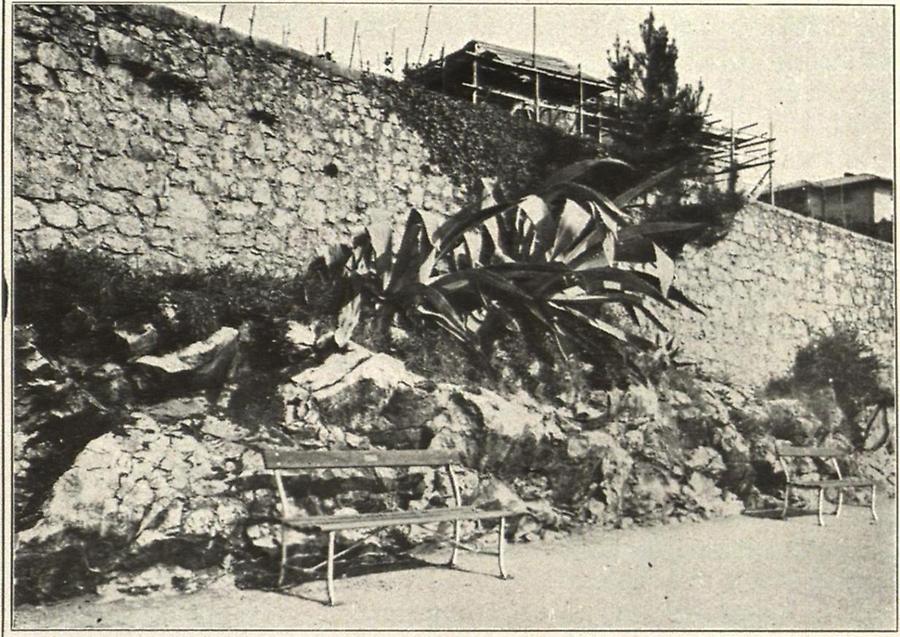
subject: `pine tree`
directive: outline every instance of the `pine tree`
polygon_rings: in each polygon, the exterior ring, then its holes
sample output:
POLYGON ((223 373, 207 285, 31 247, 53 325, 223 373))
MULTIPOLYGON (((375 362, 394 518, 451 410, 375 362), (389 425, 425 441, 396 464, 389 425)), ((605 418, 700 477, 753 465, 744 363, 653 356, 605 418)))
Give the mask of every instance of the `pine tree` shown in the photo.
POLYGON ((665 246, 676 255, 687 242, 699 245, 711 245, 727 235, 736 212, 744 204, 743 195, 735 190, 733 181, 725 192, 717 188, 710 164, 711 149, 706 120, 710 99, 705 97, 702 82, 695 87, 688 84, 680 85, 677 69, 678 49, 665 26, 657 24, 652 10, 640 26, 641 47, 636 49, 627 42, 623 45, 618 35, 607 57, 611 73, 608 79, 615 94, 606 101, 602 109, 604 117, 603 132, 607 154, 630 163, 635 170, 631 178, 638 181, 668 169, 674 169, 668 178, 658 185, 653 197, 633 211, 647 221, 683 221, 699 223, 698 229, 665 246))
POLYGON ((609 79, 616 96, 608 101, 602 110, 605 117, 604 132, 610 154, 628 162, 642 175, 652 174, 677 164, 688 163, 692 169, 702 160, 707 101, 704 106, 702 82, 695 88, 690 85, 680 86, 676 65, 679 51, 664 25, 657 26, 652 10, 640 26, 642 48, 634 49, 629 42, 623 46, 618 35, 612 50, 607 55, 611 73, 609 79))

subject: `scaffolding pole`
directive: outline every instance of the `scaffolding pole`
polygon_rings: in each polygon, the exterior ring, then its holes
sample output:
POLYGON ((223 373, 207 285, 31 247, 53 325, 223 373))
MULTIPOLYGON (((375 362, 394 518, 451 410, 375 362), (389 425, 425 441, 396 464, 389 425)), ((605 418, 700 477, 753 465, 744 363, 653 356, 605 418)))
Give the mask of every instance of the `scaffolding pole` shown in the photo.
POLYGON ((584 118, 583 113, 584 91, 582 76, 582 67, 579 62, 578 69, 578 82, 579 94, 578 117, 578 129, 579 135, 583 135, 584 131, 584 118))
POLYGON ((774 150, 773 145, 774 140, 773 135, 773 125, 772 120, 770 117, 769 128, 768 151, 768 159, 770 163, 768 176, 769 178, 769 185, 770 205, 775 206, 774 185, 774 181, 773 176, 774 172, 773 151, 774 150))
POLYGON ((357 38, 358 24, 358 20, 354 20, 354 24, 350 55, 348 64, 348 68, 352 68, 353 61, 356 48, 357 38))

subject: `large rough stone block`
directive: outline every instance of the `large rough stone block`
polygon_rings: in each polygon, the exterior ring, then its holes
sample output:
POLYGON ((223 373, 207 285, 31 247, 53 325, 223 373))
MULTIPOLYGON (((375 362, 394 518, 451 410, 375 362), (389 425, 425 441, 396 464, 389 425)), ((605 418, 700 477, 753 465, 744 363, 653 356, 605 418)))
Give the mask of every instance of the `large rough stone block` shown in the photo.
POLYGON ((36 53, 38 62, 47 67, 52 69, 74 71, 79 69, 79 65, 75 58, 54 42, 43 42, 38 45, 36 53))
POLYGON ((41 218, 35 205, 26 199, 19 197, 14 197, 13 202, 13 226, 15 230, 32 230, 38 227, 41 222, 41 218))
POLYGON ((124 60, 138 62, 150 62, 150 54, 148 48, 141 42, 116 30, 106 27, 101 27, 98 32, 98 41, 100 46, 111 60, 124 60))
POLYGON ((58 203, 46 204, 41 207, 41 215, 47 224, 54 227, 64 229, 75 228, 78 224, 78 213, 74 208, 63 202, 56 202, 58 203))
MULTIPOLYGON (((125 190, 135 193, 140 194, 146 191, 148 184, 148 177, 147 170, 144 164, 131 158, 116 157, 100 161, 95 167, 95 178, 98 184, 112 189, 125 190)), ((124 147, 124 140, 122 146, 124 147)))

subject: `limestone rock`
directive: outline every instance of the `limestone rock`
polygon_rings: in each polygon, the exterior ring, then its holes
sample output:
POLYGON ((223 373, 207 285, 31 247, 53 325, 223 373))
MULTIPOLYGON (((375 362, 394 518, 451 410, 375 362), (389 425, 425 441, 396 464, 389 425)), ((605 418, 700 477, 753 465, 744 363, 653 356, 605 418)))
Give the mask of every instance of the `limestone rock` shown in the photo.
POLYGON ((233 73, 232 69, 224 57, 216 55, 210 55, 207 59, 207 79, 211 87, 216 88, 220 88, 225 86, 232 81, 233 73))
POLYGON ((238 347, 238 330, 231 327, 222 327, 205 340, 194 343, 180 350, 161 356, 142 356, 135 361, 135 365, 148 372, 153 381, 166 384, 171 382, 186 383, 192 386, 204 386, 221 383, 231 369, 238 347))
POLYGON ((149 52, 146 46, 137 40, 112 29, 104 27, 99 29, 98 34, 99 45, 110 59, 115 61, 124 60, 138 62, 145 62, 149 61, 149 52))
POLYGON ((247 504, 228 485, 229 481, 258 473, 262 466, 258 454, 237 443, 206 437, 202 430, 193 431, 176 426, 165 427, 144 416, 138 416, 119 433, 102 435, 88 444, 58 481, 43 509, 44 517, 33 527, 20 533, 17 538, 17 593, 23 601, 44 601, 76 592, 110 591, 144 593, 165 588, 184 591, 192 579, 224 568, 228 551, 239 543, 240 522, 246 518, 247 504), (151 577, 149 590, 129 588, 149 566, 172 576, 166 583, 151 577))
POLYGON ((123 329, 118 329, 114 331, 115 335, 119 338, 127 350, 130 356, 138 356, 147 354, 155 349, 159 339, 158 330, 150 323, 146 323, 142 326, 141 331, 134 332, 123 329))
POLYGON ((64 366, 49 360, 37 348, 34 331, 27 326, 15 326, 15 359, 16 369, 13 406, 15 417, 15 428, 13 438, 13 469, 15 477, 15 517, 17 529, 27 528, 34 524, 39 514, 39 508, 52 484, 86 443, 109 428, 108 411, 82 386, 74 381, 75 375, 64 366))
POLYGON ((52 42, 41 42, 37 48, 37 58, 40 63, 45 66, 52 69, 61 70, 75 71, 79 69, 77 61, 57 44, 52 42))
POLYGON ((54 88, 54 81, 45 67, 35 62, 29 62, 18 68, 19 77, 24 84, 45 89, 50 89, 54 88))

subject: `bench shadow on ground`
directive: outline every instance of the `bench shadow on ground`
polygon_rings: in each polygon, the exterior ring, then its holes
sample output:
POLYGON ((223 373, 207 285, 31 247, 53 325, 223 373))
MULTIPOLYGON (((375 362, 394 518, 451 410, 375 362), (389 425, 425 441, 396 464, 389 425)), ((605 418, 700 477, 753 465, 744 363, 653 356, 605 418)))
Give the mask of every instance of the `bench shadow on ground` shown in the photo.
MULTIPOLYGON (((747 510, 742 512, 742 516, 761 519, 768 519, 782 521, 782 509, 780 508, 767 509, 747 510)), ((817 517, 817 511, 813 509, 801 509, 793 508, 788 510, 787 520, 806 517, 817 517)), ((834 507, 827 507, 823 512, 824 519, 834 518, 834 507)))
MULTIPOLYGON (((355 562, 340 560, 335 563, 335 584, 340 587, 340 582, 370 575, 418 569, 452 570, 469 575, 496 578, 496 557, 489 554, 468 557, 474 564, 459 565, 467 559, 462 554, 453 568, 448 565, 450 550, 445 557, 439 549, 429 547, 427 560, 408 553, 381 552, 365 555, 362 561, 355 562)), ((278 571, 277 562, 273 564, 267 559, 263 563, 257 562, 253 567, 253 574, 245 579, 242 588, 264 591, 326 605, 328 601, 325 585, 325 573, 323 568, 312 574, 300 572, 288 572, 285 583, 280 587, 276 586, 278 571), (316 589, 321 586, 321 593, 316 589)))

